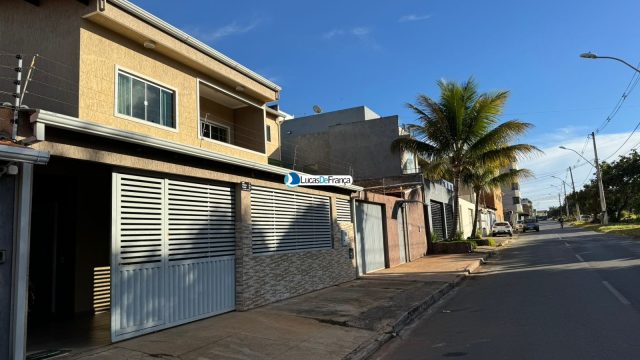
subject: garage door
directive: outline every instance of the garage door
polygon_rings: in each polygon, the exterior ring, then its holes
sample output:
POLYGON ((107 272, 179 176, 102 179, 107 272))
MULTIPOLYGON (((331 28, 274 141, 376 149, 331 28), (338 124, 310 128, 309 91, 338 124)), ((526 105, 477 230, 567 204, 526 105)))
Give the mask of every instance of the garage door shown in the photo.
POLYGON ((235 217, 233 188, 226 185, 177 181, 166 179, 114 173, 113 180, 114 185, 112 260, 111 272, 113 290, 112 294, 111 331, 113 342, 228 311, 233 310, 235 305, 235 217))
POLYGON ((435 234, 443 241, 446 237, 445 230, 444 213, 443 204, 439 202, 435 201, 431 201, 431 218, 432 222, 431 223, 432 227, 431 231, 435 234))
POLYGON ((357 201, 356 204, 356 234, 358 261, 358 270, 360 275, 384 268, 385 264, 384 236, 383 229, 383 209, 382 205, 357 201))

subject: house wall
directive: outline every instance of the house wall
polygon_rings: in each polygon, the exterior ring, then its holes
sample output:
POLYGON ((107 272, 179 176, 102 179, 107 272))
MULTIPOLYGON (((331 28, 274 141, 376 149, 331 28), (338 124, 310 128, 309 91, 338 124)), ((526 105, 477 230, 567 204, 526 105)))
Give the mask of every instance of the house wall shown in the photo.
MULTIPOLYGON (((364 192, 362 200, 383 204, 385 205, 386 213, 386 234, 385 239, 386 257, 387 267, 393 267, 401 264, 400 246, 398 232, 397 208, 401 203, 402 198, 371 192, 364 192)), ((426 232, 425 228, 424 213, 422 203, 405 202, 403 205, 406 213, 407 245, 409 252, 407 259, 409 261, 414 260, 425 255, 427 251, 426 232)))
MULTIPOLYGON (((33 108, 41 108, 71 116, 78 116, 78 87, 79 45, 81 16, 90 8, 78 1, 56 0, 41 1, 39 6, 35 6, 24 0, 2 0, 0 4, 0 48, 4 52, 24 54, 22 79, 25 79, 34 54, 40 54, 43 58, 37 58, 35 65, 38 70, 33 71, 32 80, 27 89, 32 93, 24 96, 23 104, 33 108)), ((15 93, 15 85, 10 81, 2 80, 0 84, 0 91, 11 93, 15 93)), ((7 56, 1 56, 0 65, 17 67, 17 59, 7 56)), ((7 101, 13 103, 14 97, 0 92, 0 103, 7 101)), ((3 76, 15 77, 15 72, 3 71, 3 76)))
POLYGON ((250 106, 234 110, 234 118, 236 129, 234 136, 235 144, 239 146, 253 150, 261 153, 265 153, 265 143, 266 141, 264 131, 265 123, 265 113, 264 109, 258 109, 251 106, 250 106))
POLYGON ((460 225, 459 230, 463 233, 464 239, 472 235, 473 221, 473 213, 475 208, 474 204, 462 198, 459 198, 459 203, 460 225))
POLYGON ((273 114, 267 112, 266 116, 265 125, 269 125, 271 129, 271 141, 266 143, 267 154, 268 158, 274 159, 281 160, 281 139, 280 124, 278 124, 277 117, 273 114))
MULTIPOLYGON (((330 116, 335 113, 328 113, 323 117, 309 117, 325 124, 313 123, 304 118, 287 121, 282 124, 283 162, 305 165, 315 164, 321 172, 333 174, 348 174, 352 172, 355 180, 388 177, 402 175, 402 152, 391 150, 391 143, 398 138, 398 117, 394 116, 364 120, 360 117, 355 121, 351 119, 342 123, 330 116), (304 128, 305 123, 310 128, 304 128)), ((357 112, 347 109, 345 114, 363 115, 357 112)), ((346 119, 341 111, 336 113, 337 119, 346 119)))
POLYGON ((349 249, 354 247, 355 236, 353 223, 338 222, 335 207, 335 196, 331 200, 331 211, 333 240, 331 249, 291 252, 287 253, 262 255, 253 255, 251 248, 251 192, 239 192, 240 198, 237 203, 241 206, 238 210, 239 219, 236 225, 237 233, 237 241, 236 306, 237 310, 246 310, 284 299, 296 296, 355 279, 356 275, 355 260, 349 258, 349 249), (343 246, 341 240, 341 230, 345 230, 349 237, 350 246, 343 246))
POLYGON ((427 254, 427 231, 426 231, 424 206, 420 203, 406 203, 405 206, 407 214, 407 222, 409 249, 410 249, 409 260, 411 261, 424 256, 427 254))
MULTIPOLYGON (((198 85, 198 78, 213 82, 215 81, 192 69, 153 50, 147 49, 141 44, 111 31, 91 22, 84 22, 80 31, 80 82, 79 91, 80 103, 78 117, 84 120, 153 137, 201 148, 214 152, 262 163, 267 163, 267 157, 264 153, 264 141, 250 136, 239 142, 240 146, 246 145, 260 152, 256 152, 218 142, 199 140, 198 85), (117 66, 142 78, 175 90, 177 95, 176 114, 176 129, 160 126, 144 121, 128 119, 116 114, 115 104, 116 100, 116 80, 117 66)), ((236 132, 245 127, 263 133, 264 119, 264 110, 251 107, 250 114, 236 132)), ((225 112, 218 108, 210 109, 220 114, 225 112)), ((235 125, 239 125, 238 118, 234 118, 235 125)), ((241 139, 237 134, 235 139, 241 139)))

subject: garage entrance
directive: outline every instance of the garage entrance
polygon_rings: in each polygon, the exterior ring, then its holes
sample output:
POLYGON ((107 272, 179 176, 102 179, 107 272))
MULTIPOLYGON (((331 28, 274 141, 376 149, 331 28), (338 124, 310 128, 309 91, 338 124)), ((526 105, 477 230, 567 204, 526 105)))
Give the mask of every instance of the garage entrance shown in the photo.
POLYGON ((109 275, 105 277, 102 269, 109 267, 110 250, 111 168, 100 164, 57 157, 52 157, 48 165, 34 168, 28 291, 28 321, 27 354, 55 353, 105 344, 109 344, 109 275))
POLYGON ((118 341, 235 309, 235 202, 234 189, 229 185, 205 182, 180 181, 163 178, 114 173, 112 264, 111 275, 113 285, 111 323, 111 334, 113 341, 118 341))

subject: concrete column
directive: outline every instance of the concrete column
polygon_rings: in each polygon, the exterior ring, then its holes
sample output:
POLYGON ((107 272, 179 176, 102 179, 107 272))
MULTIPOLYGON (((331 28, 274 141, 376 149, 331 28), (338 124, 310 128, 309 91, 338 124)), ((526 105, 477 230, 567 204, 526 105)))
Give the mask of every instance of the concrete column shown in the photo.
POLYGON ((247 303, 245 297, 245 277, 244 272, 245 266, 252 256, 251 239, 251 191, 243 191, 240 184, 237 184, 235 189, 236 203, 236 219, 235 223, 236 229, 236 253, 235 266, 236 300, 236 310, 241 311, 247 310, 247 303))

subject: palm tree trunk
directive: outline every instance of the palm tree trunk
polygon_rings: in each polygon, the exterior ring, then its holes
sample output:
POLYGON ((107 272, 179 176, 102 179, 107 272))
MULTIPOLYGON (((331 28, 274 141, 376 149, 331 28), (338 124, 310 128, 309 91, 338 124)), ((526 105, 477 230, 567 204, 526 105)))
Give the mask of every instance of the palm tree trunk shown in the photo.
POLYGON ((454 177, 454 202, 453 207, 454 205, 453 213, 454 217, 453 222, 453 229, 452 234, 448 234, 450 239, 456 235, 458 231, 459 215, 459 192, 460 174, 456 174, 454 177))
POLYGON ((471 238, 476 238, 477 226, 478 222, 479 210, 479 205, 480 191, 475 191, 475 197, 476 195, 475 202, 474 217, 473 222, 471 238))

